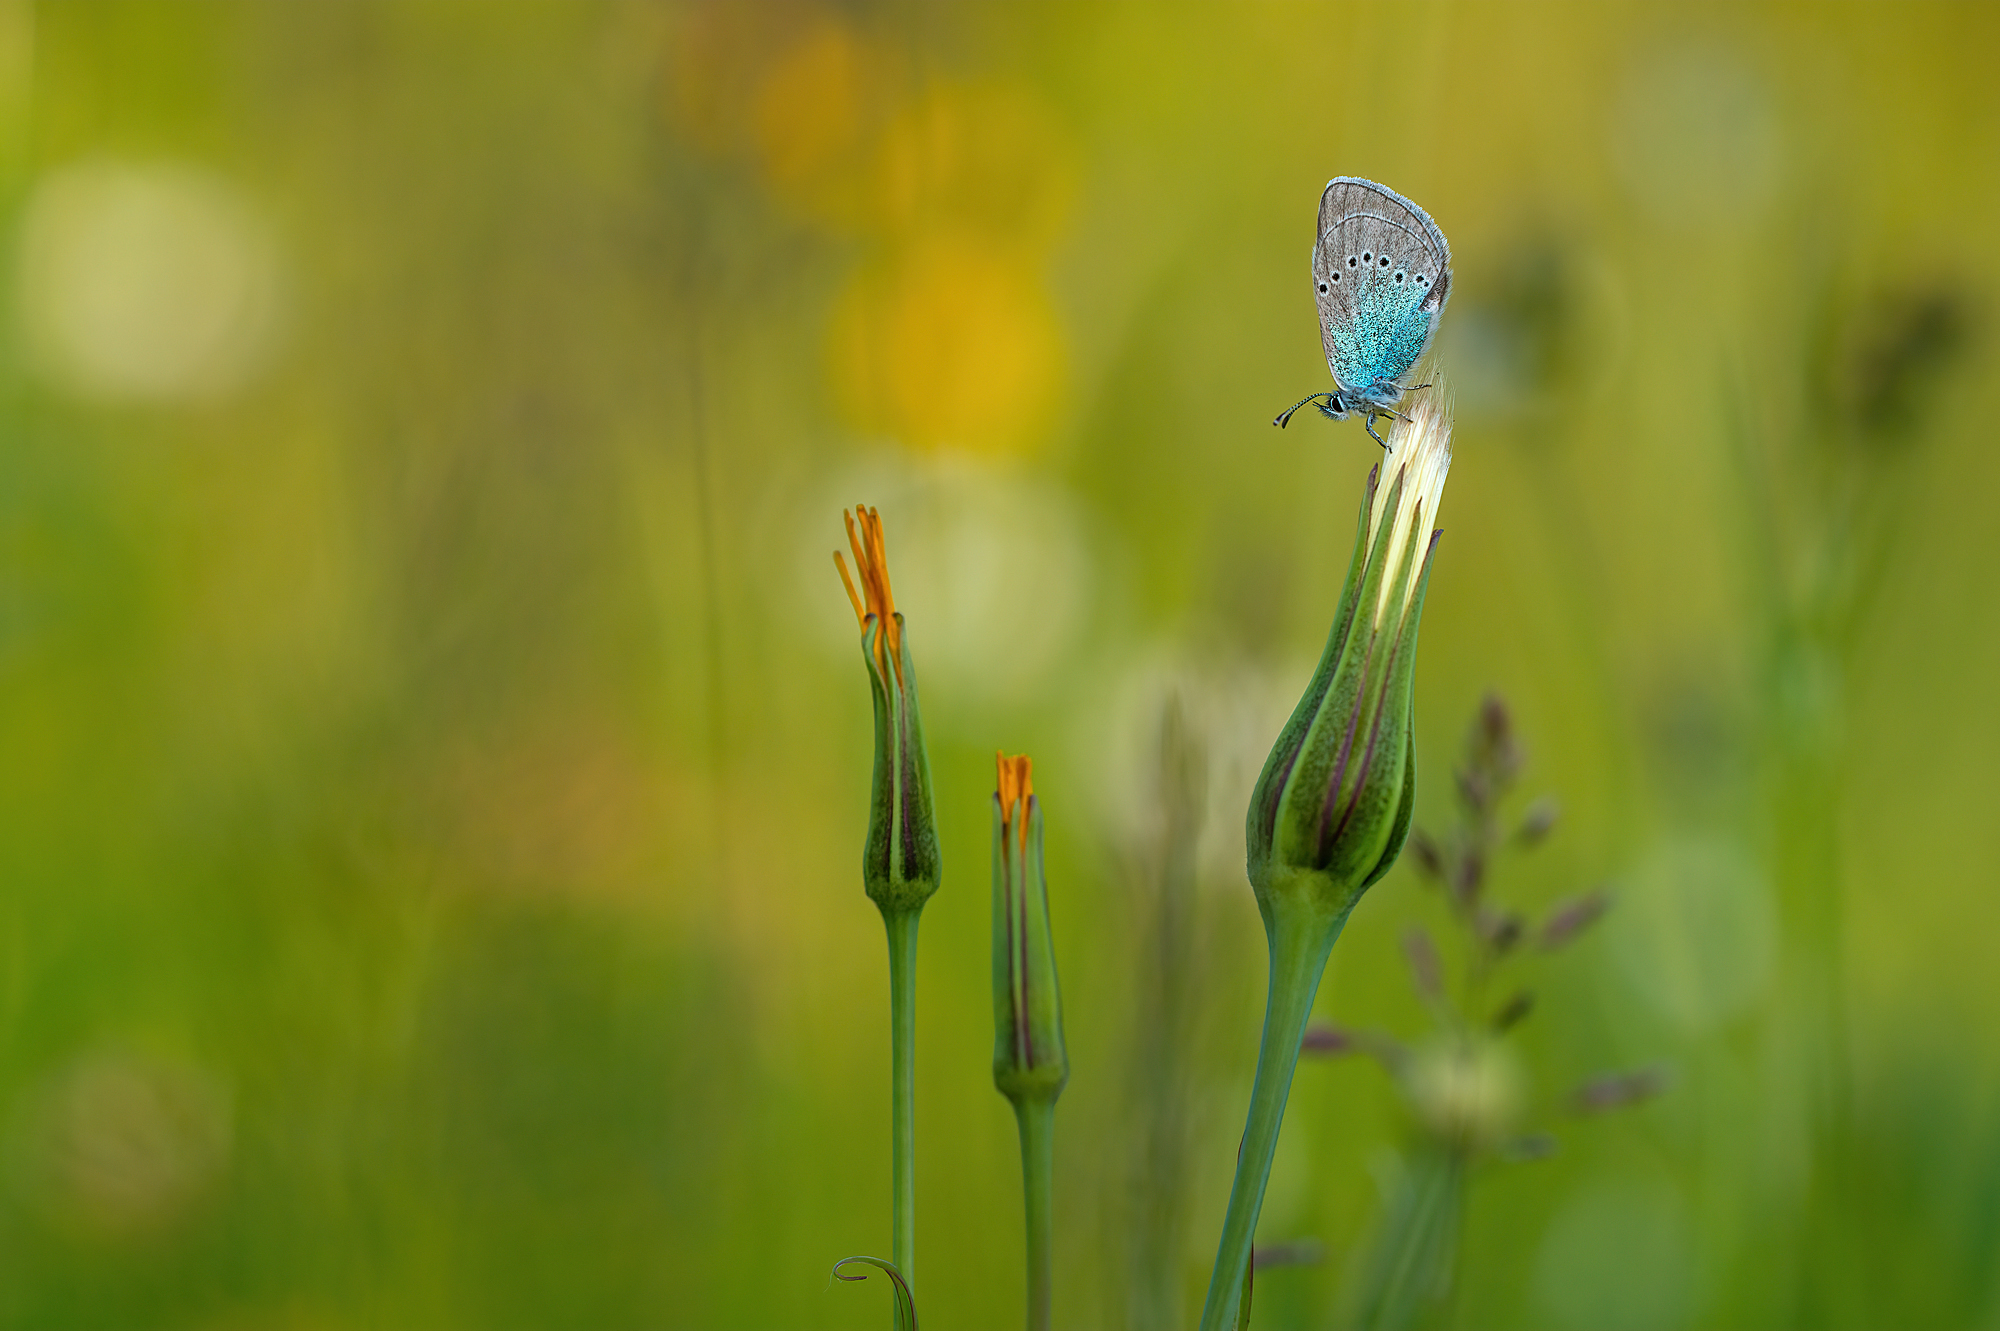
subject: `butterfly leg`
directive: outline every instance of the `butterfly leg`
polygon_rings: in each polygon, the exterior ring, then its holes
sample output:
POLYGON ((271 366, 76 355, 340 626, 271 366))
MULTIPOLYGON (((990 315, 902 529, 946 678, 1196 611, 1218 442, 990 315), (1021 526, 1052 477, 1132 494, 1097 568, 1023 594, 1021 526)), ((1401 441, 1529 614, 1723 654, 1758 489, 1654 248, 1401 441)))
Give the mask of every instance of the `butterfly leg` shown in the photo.
MULTIPOLYGON (((1364 425, 1371 437, 1382 447, 1386 450, 1388 446, 1382 436, 1376 433, 1373 422, 1377 412, 1371 411, 1364 417, 1364 425)), ((1388 414, 1393 418, 1394 412, 1384 412, 1388 414)))

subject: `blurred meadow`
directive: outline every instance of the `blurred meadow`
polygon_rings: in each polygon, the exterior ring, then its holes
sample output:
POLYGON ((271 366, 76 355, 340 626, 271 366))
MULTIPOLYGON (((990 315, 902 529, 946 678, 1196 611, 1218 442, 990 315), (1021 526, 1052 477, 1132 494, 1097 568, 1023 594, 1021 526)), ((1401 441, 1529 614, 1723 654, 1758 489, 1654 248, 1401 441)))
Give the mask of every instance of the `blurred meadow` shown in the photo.
MULTIPOLYGON (((1011 1113, 992 1087, 987 837, 995 748, 1035 756, 1074 1074, 1057 1114, 1057 1325, 1160 1331, 1192 1324, 1213 1256, 1256 1050, 1266 959, 1241 856, 1244 797, 1327 632, 1373 447, 1358 423, 1271 416, 1328 381, 1307 274, 1316 198, 1333 174, 1378 178, 1428 208, 1453 243, 1455 283, 1435 352, 1457 400, 1456 453, 1418 667, 1419 826, 1451 822, 1453 766, 1482 695, 1504 694, 1528 756, 1520 790, 1563 803, 1547 847, 1494 868, 1495 889, 1534 909, 1602 884, 1615 903, 1596 931, 1521 970, 1538 997, 1508 1083, 1559 1149, 1470 1180, 1457 1290, 1436 1321, 1465 1329, 2000 1328, 2000 605, 2000 385, 2000 11, 1988 5, 964 4, 860 3, 2 3, 0 50, 0 1327, 292 1331, 362 1328, 880 1327, 881 1285, 829 1285, 836 1258, 888 1249, 887 1021, 883 926, 859 884, 872 722, 853 618, 832 566, 843 504, 877 504, 923 690, 946 862, 918 966, 918 1295, 926 1326, 997 1329, 1021 1322, 1020 1182, 1011 1113), (1581 1082, 1656 1067, 1666 1092, 1618 1116, 1567 1112, 1581 1082)), ((1363 1061, 1307 1061, 1297 1079, 1259 1237, 1311 1258, 1256 1280, 1258 1328, 1331 1328, 1411 1140, 1395 1084, 1363 1061)), ((1398 938, 1444 911, 1406 858, 1358 907, 1319 993, 1323 1018, 1414 1035, 1424 1027, 1398 938)))

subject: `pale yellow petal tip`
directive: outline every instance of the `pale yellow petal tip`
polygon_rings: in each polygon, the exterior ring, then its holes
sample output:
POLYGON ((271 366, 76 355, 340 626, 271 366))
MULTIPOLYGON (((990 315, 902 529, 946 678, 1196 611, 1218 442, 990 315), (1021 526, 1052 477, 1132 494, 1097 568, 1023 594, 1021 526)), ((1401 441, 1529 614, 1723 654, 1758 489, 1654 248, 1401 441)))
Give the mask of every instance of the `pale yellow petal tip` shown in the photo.
POLYGON ((1448 389, 1440 375, 1432 374, 1430 386, 1417 392, 1411 405, 1392 427, 1370 518, 1369 539, 1371 547, 1385 520, 1391 523, 1390 540, 1385 554, 1390 575, 1383 578, 1375 613, 1375 623, 1380 626, 1393 607, 1399 616, 1408 606, 1422 577, 1422 554, 1410 561, 1408 575, 1398 576, 1411 541, 1428 541, 1451 464, 1451 404, 1448 389), (1394 514, 1385 512, 1398 475, 1403 479, 1394 514))

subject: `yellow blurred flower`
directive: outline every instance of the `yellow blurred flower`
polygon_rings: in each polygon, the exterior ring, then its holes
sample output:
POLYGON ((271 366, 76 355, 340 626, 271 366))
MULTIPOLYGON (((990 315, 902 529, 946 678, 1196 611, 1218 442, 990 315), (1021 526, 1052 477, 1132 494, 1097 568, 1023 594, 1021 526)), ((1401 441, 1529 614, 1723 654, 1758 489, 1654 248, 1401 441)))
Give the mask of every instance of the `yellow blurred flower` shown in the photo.
POLYGON ((832 329, 831 368, 838 396, 858 427, 888 434, 922 449, 949 447, 986 452, 1024 451, 1033 446, 1058 397, 1064 370, 1062 338, 1055 312, 1035 264, 976 235, 956 231, 926 237, 882 267, 858 272, 838 307, 832 329))
POLYGON ((697 7, 673 32, 669 110, 685 137, 712 150, 748 155, 773 198, 805 219, 875 240, 875 258, 860 265, 837 304, 831 328, 829 365, 835 391, 853 425, 927 451, 1024 452, 1036 445, 1061 394, 1064 343, 1042 271, 1070 212, 1077 172, 1059 124, 1024 87, 944 83, 913 97, 905 60, 826 9, 716 3, 697 7))

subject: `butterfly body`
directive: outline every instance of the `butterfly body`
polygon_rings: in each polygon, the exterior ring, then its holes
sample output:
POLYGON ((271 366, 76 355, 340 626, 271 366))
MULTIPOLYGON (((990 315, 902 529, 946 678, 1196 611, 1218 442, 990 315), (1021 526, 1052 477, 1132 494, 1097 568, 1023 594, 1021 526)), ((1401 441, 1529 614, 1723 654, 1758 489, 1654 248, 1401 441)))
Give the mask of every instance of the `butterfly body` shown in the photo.
MULTIPOLYGON (((1443 233, 1420 207, 1373 181, 1342 176, 1328 183, 1320 203, 1311 267, 1324 347, 1337 389, 1308 397, 1325 416, 1339 421, 1352 412, 1365 415, 1371 436, 1376 415, 1396 415, 1395 407, 1407 390, 1404 380, 1427 349, 1450 291, 1450 254, 1443 233)), ((1275 420, 1282 427, 1304 401, 1275 420)))

